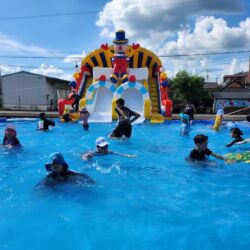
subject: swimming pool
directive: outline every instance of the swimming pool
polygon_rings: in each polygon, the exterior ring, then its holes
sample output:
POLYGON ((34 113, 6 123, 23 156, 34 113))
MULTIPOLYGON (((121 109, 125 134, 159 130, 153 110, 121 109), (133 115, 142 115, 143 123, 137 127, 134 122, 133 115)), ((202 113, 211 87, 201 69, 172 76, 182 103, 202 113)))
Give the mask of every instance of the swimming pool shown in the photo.
MULTIPOLYGON (((121 153, 138 154, 137 158, 131 159, 112 155, 96 158, 89 162, 81 161, 81 153, 95 148, 95 139, 100 136, 107 136, 116 124, 90 124, 89 132, 84 131, 79 124, 68 124, 57 122, 57 126, 48 132, 35 131, 36 126, 35 122, 16 122, 18 137, 24 146, 21 150, 0 149, 0 249, 47 249, 159 249, 250 249, 250 165, 246 164, 225 165, 223 161, 215 160, 212 167, 200 167, 191 165, 184 159, 193 147, 193 136, 198 133, 203 133, 209 136, 209 149, 221 154, 243 150, 250 150, 250 144, 226 149, 225 144, 231 141, 228 127, 216 133, 203 123, 195 123, 189 136, 179 136, 179 122, 170 122, 166 124, 143 124, 134 126, 132 139, 128 142, 110 141, 110 148, 121 153), (69 186, 53 191, 42 193, 34 188, 46 174, 44 165, 48 160, 49 154, 57 151, 61 152, 72 169, 87 174, 97 181, 95 186, 83 188, 69 186)), ((238 123, 246 138, 250 136, 249 127, 243 123, 238 123)), ((0 122, 0 134, 3 135, 5 124, 0 122)))

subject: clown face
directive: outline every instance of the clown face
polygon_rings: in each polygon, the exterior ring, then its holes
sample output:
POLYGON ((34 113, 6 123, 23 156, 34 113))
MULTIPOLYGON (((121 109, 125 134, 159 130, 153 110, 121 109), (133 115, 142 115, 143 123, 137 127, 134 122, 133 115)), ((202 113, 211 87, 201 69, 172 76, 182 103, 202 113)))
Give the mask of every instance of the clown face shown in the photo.
POLYGON ((126 53, 127 52, 128 44, 114 44, 114 51, 117 53, 121 52, 126 53))

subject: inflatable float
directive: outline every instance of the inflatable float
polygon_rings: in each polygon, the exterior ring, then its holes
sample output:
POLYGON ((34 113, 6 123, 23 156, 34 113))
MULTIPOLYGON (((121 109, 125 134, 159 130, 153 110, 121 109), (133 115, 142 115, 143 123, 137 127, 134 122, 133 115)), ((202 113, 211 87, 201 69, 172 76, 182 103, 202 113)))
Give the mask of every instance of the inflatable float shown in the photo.
MULTIPOLYGON (((115 109, 115 102, 117 98, 123 98, 127 107, 141 114, 141 122, 145 119, 149 120, 153 123, 158 123, 163 122, 167 119, 171 119, 172 111, 172 102, 168 96, 168 90, 169 84, 166 72, 163 68, 161 60, 152 52, 142 47, 138 44, 128 44, 128 40, 125 35, 125 31, 118 30, 112 45, 103 44, 97 49, 89 54, 82 60, 81 65, 74 74, 74 79, 70 84, 72 88, 72 92, 76 93, 80 96, 79 109, 86 107, 91 114, 89 122, 110 122, 118 118, 115 109)), ((66 99, 59 99, 58 104, 59 116, 63 115, 65 106, 69 106, 73 104, 75 100, 70 97, 66 99)), ((79 113, 75 112, 75 119, 79 118, 79 113)))
POLYGON ((247 152, 237 153, 230 153, 225 155, 226 158, 237 161, 238 162, 248 163, 249 165, 250 161, 250 151, 245 151, 247 152))

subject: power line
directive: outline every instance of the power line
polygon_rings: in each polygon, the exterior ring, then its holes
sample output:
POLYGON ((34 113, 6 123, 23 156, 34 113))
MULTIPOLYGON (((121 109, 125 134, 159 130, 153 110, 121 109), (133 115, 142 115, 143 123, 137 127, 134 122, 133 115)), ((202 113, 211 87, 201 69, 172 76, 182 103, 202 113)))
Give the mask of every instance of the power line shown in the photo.
MULTIPOLYGON (((37 69, 45 69, 43 70, 52 69, 48 67, 49 68, 40 68, 40 66, 35 66, 37 67, 33 66, 18 65, 8 64, 0 64, 0 68, 1 66, 16 67, 24 68, 37 69)), ((74 71, 75 67, 76 66, 71 66, 73 67, 56 67, 56 69, 69 70, 70 70, 74 71)))
POLYGON ((249 53, 250 51, 250 50, 246 50, 244 51, 233 51, 217 52, 201 53, 184 54, 180 54, 166 55, 160 55, 157 57, 163 57, 161 58, 168 57, 187 57, 196 56, 211 55, 215 55, 230 54, 245 53, 249 53))
MULTIPOLYGON (((97 10, 91 10, 89 11, 83 11, 64 13, 46 14, 38 15, 24 16, 6 17, 2 17, 1 16, 0 21, 13 20, 27 19, 42 18, 52 17, 69 16, 80 15, 91 14, 95 14, 101 12, 97 10)), ((174 1, 170 3, 166 4, 149 5, 145 5, 138 7, 127 7, 126 10, 140 9, 151 8, 157 7, 158 8, 166 6, 174 5, 178 3, 188 4, 192 3, 203 2, 206 0, 195 0, 191 1, 187 0, 188 1, 174 1)), ((109 9, 106 11, 113 12, 117 12, 125 10, 123 9, 109 9)))
MULTIPOLYGON (((198 53, 180 54, 161 55, 157 56, 162 58, 171 57, 189 57, 196 56, 215 55, 231 54, 250 53, 250 50, 240 50, 236 51, 232 51, 216 52, 198 53)), ((0 58, 17 59, 65 59, 66 55, 64 56, 14 56, 4 55, 0 55, 0 58)), ((83 57, 74 57, 74 59, 83 59, 83 57)))

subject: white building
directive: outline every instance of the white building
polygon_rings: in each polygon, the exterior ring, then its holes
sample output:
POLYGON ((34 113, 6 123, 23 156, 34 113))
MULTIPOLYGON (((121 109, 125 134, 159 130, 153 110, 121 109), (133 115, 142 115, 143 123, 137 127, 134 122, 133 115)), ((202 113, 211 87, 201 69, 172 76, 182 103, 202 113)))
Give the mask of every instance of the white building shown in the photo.
POLYGON ((66 98, 70 92, 70 86, 68 85, 68 81, 60 79, 32 73, 24 71, 19 72, 6 75, 0 77, 0 97, 1 105, 2 109, 7 110, 33 110, 42 111, 53 110, 57 110, 57 102, 59 98, 66 98))

